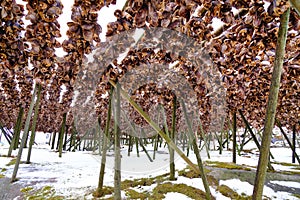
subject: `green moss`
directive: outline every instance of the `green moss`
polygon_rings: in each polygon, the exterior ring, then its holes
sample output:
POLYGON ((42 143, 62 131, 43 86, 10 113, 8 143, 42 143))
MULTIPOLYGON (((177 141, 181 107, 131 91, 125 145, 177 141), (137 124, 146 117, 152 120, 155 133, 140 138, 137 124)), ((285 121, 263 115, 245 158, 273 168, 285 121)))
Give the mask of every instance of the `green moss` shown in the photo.
POLYGON ((8 170, 5 168, 1 168, 1 172, 6 172, 8 170))
POLYGON ((32 187, 28 187, 24 188, 21 189, 21 192, 24 193, 25 199, 32 200, 61 200, 66 199, 62 196, 57 196, 54 188, 50 186, 46 186, 44 187, 36 190, 32 187))
POLYGON ((271 162, 271 164, 275 164, 284 166, 288 166, 299 167, 299 165, 297 164, 282 162, 271 162))
POLYGON ((201 177, 200 174, 201 173, 198 173, 192 170, 190 170, 187 168, 179 171, 178 170, 178 175, 181 176, 183 176, 189 178, 197 178, 201 177))
POLYGON ((209 185, 212 186, 218 186, 219 185, 219 181, 213 176, 211 175, 207 175, 207 180, 209 185))
POLYGON ((300 171, 280 171, 280 173, 290 175, 300 175, 300 171))
POLYGON ((16 161, 16 158, 15 158, 11 160, 10 161, 10 162, 5 165, 8 166, 15 165, 16 161))
POLYGON ((300 166, 298 164, 298 166, 291 168, 295 170, 300 170, 300 166))
POLYGON ((300 199, 300 194, 293 194, 291 195, 300 199))
POLYGON ((102 188, 102 190, 97 189, 94 193, 93 191, 93 197, 101 197, 107 195, 113 194, 114 190, 114 189, 113 187, 105 186, 102 188))
POLYGON ((156 183, 160 183, 168 179, 169 173, 167 173, 165 174, 150 178, 145 178, 130 180, 126 180, 122 181, 121 185, 121 189, 125 190, 131 187, 144 186, 149 186, 156 183))
POLYGON ((33 187, 24 187, 26 188, 22 188, 20 191, 23 193, 27 193, 33 190, 33 187))
POLYGON ((251 200, 251 196, 247 196, 244 194, 240 195, 236 192, 227 186, 225 185, 222 185, 218 186, 217 190, 223 195, 231 199, 242 200, 251 200))
POLYGON ((6 177, 2 174, 0 174, 0 179, 6 177))
POLYGON ((144 186, 149 186, 155 183, 156 182, 154 178, 140 178, 142 179, 126 180, 122 181, 121 186, 121 187, 123 190, 131 187, 144 186))
POLYGON ((128 198, 129 199, 139 199, 143 200, 148 198, 149 196, 149 194, 147 193, 140 193, 136 191, 131 189, 127 189, 126 191, 126 195, 128 198))
POLYGON ((205 161, 206 164, 212 167, 216 167, 221 168, 231 169, 242 170, 251 171, 251 168, 241 165, 238 165, 234 163, 221 162, 215 161, 205 161))
MULTIPOLYGON (((156 200, 165 198, 165 194, 166 194, 169 192, 177 192, 185 195, 193 199, 198 200, 206 199, 205 194, 206 193, 196 188, 182 184, 173 184, 168 182, 166 183, 160 184, 156 186, 153 190, 153 192, 152 196, 149 197, 149 200, 156 200)), ((212 199, 214 199, 213 197, 212 199)))
POLYGON ((230 188, 228 186, 224 185, 219 185, 221 186, 218 186, 217 190, 223 195, 232 199, 236 199, 238 196, 238 194, 230 188))
MULTIPOLYGON (((183 176, 189 178, 198 178, 202 177, 200 175, 200 173, 198 173, 193 170, 192 170, 190 166, 188 166, 188 167, 182 170, 178 171, 178 174, 179 176, 183 176)), ((212 170, 210 170, 206 168, 204 168, 204 171, 206 174, 210 172, 212 170)))

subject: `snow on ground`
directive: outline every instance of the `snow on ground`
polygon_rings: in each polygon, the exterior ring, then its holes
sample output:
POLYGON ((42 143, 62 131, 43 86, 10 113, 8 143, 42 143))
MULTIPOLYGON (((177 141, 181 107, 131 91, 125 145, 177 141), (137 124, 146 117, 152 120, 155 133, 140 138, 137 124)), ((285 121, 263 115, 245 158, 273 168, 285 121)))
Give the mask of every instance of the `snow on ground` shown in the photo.
POLYGON ((191 198, 187 197, 187 196, 180 193, 172 192, 169 193, 168 192, 165 198, 166 199, 176 199, 189 200, 193 200, 191 198))
MULTIPOLYGON (((45 143, 49 140, 49 135, 39 133, 36 141, 38 145, 35 145, 32 152, 31 164, 21 164, 18 173, 19 182, 23 185, 33 185, 37 188, 41 188, 44 186, 53 186, 57 193, 70 198, 83 199, 83 194, 90 194, 97 187, 101 158, 96 152, 81 151, 71 152, 64 152, 61 159, 58 157, 58 153, 50 149, 49 145, 45 143)), ((156 159, 151 163, 144 152, 140 152, 139 158, 134 150, 128 158, 127 153, 127 148, 122 148, 122 180, 128 179, 141 178, 141 177, 148 178, 163 174, 169 171, 168 161, 169 157, 167 148, 161 147, 156 154, 156 159)), ((232 179, 228 180, 221 180, 220 183, 228 186, 240 194, 252 195, 253 186, 250 183, 241 181, 238 179, 232 179)), ((12 158, 2 157, 7 154, 8 146, 2 138, 0 149, 0 168, 8 169, 3 173, 6 177, 11 177, 14 165, 5 166, 12 158)), ((107 166, 104 181, 104 185, 109 186, 113 186, 113 162, 114 158, 112 150, 107 153, 107 166)), ((272 148, 271 150, 275 157, 275 162, 291 162, 291 150, 287 148, 272 148)), ((267 186, 264 187, 264 195, 271 198, 284 199, 297 199, 286 192, 276 192, 267 186)), ((172 183, 181 183, 204 190, 201 178, 195 178, 191 179, 179 176, 177 180, 172 183)), ((211 161, 217 161, 232 162, 232 153, 224 150, 221 156, 218 151, 210 151, 211 161)), ((258 161, 256 153, 245 156, 237 156, 237 164, 245 164, 249 166, 256 166, 258 161)), ((273 181, 271 183, 300 189, 300 183, 289 181, 273 181)), ((164 199, 190 199, 182 194, 172 193, 168 193, 164 199)), ((177 156, 176 159, 176 169, 184 169, 186 166, 185 162, 177 156)), ((228 199, 213 188, 211 188, 212 194, 219 200, 228 199)), ((278 170, 287 170, 292 171, 293 167, 272 164, 278 170)), ((141 191, 151 191, 156 185, 140 187, 141 191)), ((207 154, 204 148, 201 152, 202 160, 208 160, 207 154)), ((148 144, 149 155, 153 157, 153 147, 148 144)), ((27 154, 27 149, 23 150, 22 161, 26 160, 27 154)), ((195 155, 191 153, 189 157, 196 164, 195 155)), ((91 195, 87 195, 85 199, 93 198, 91 195)), ((17 156, 17 150, 12 153, 17 156)), ((123 191, 122 195, 125 199, 125 194, 123 191)), ((251 149, 251 144, 248 145, 251 149)))
MULTIPOLYGON (((229 180, 224 180, 226 181, 221 180, 220 183, 221 184, 226 185, 240 194, 245 194, 249 196, 252 194, 253 190, 253 186, 247 182, 240 181, 239 179, 233 179, 229 180)), ((291 196, 289 193, 285 192, 276 192, 270 188, 266 186, 264 188, 263 195, 272 199, 284 199, 295 200, 299 199, 299 198, 291 196)), ((289 185, 287 181, 285 185, 289 185)))

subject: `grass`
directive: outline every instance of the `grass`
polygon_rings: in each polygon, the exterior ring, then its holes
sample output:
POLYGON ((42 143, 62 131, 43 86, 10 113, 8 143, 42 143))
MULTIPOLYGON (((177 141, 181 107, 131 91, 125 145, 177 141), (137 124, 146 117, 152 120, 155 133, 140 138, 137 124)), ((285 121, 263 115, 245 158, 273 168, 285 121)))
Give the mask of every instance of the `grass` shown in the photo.
POLYGON ((0 179, 5 177, 5 175, 1 174, 0 175, 0 179))
POLYGON ((225 185, 221 185, 217 187, 217 190, 223 195, 231 199, 242 200, 251 200, 251 196, 248 196, 244 194, 240 195, 229 187, 225 185))
MULTIPOLYGON (((150 178, 143 178, 131 180, 127 180, 127 179, 121 182, 121 189, 127 191, 128 195, 133 197, 138 196, 143 197, 145 194, 140 193, 133 191, 128 188, 131 188, 145 186, 151 186, 149 185, 160 183, 168 179, 169 175, 169 173, 167 173, 165 174, 150 178)), ((96 191, 92 193, 94 197, 104 197, 102 196, 113 194, 114 190, 113 187, 110 187, 104 186, 102 190, 96 189, 96 191)))
POLYGON ((32 187, 26 187, 21 189, 21 192, 25 194, 24 195, 25 199, 32 200, 61 200, 66 199, 62 196, 60 196, 56 195, 55 189, 53 187, 49 186, 44 186, 43 188, 36 190, 32 187))
POLYGON ((0 172, 6 172, 8 170, 5 168, 1 168, 1 171, 0 172))
POLYGON ((5 165, 8 166, 15 165, 16 161, 16 158, 15 158, 11 160, 10 161, 10 162, 5 165))
MULTIPOLYGON (((205 192, 201 191, 200 189, 189 186, 185 184, 174 184, 170 182, 164 182, 169 180, 169 173, 167 173, 162 175, 154 177, 148 178, 143 178, 131 180, 126 180, 122 181, 121 186, 122 190, 126 192, 126 197, 129 199, 144 199, 155 200, 164 199, 166 194, 169 192, 177 192, 185 195, 193 199, 205 199, 205 192), (133 188, 140 188, 144 186, 150 186, 154 184, 158 184, 151 192, 147 191, 143 192, 138 192, 133 188)), ((240 195, 231 189, 226 186, 219 186, 219 182, 213 175, 209 175, 210 169, 205 168, 209 185, 220 190, 225 194, 231 198, 237 199, 233 197, 236 197, 241 200, 246 200, 250 198, 244 194, 240 195)), ((233 164, 235 163, 229 163, 213 161, 206 161, 206 165, 213 167, 216 167, 230 169, 236 169, 240 170, 251 171, 249 167, 233 164)), ((188 165, 185 169, 178 171, 178 176, 181 176, 192 179, 195 178, 201 178, 200 174, 193 171, 188 165)), ((97 191, 93 193, 93 197, 103 197, 107 195, 113 195, 113 187, 104 187, 103 191, 97 191)), ((106 200, 114 198, 110 196, 111 197, 105 198, 101 198, 106 200)))
POLYGON ((149 193, 144 192, 140 193, 132 189, 127 189, 125 194, 127 194, 125 195, 129 198, 127 199, 138 199, 143 200, 148 199, 150 195, 149 194, 149 193))
POLYGON ((154 200, 164 199, 166 194, 170 192, 175 192, 183 194, 193 199, 198 200, 206 199, 205 192, 202 192, 204 191, 198 189, 191 186, 187 186, 186 184, 173 184, 169 182, 161 184, 160 184, 156 186, 153 190, 153 194, 149 197, 149 200, 151 199, 154 200))
POLYGON ((290 163, 282 162, 271 162, 271 164, 276 164, 284 166, 298 167, 299 167, 299 164, 290 163))
POLYGON ((291 195, 300 199, 300 194, 293 194, 291 195))
MULTIPOLYGON (((281 171, 278 173, 280 173, 288 175, 300 175, 300 171, 281 171)), ((278 171, 277 170, 277 172, 278 172, 278 171)))
POLYGON ((121 187, 123 190, 127 189, 131 187, 145 186, 149 186, 156 183, 160 183, 166 180, 168 180, 169 173, 167 173, 165 174, 150 178, 145 178, 130 180, 126 180, 122 181, 121 186, 121 187))
MULTIPOLYGON (((199 178, 201 177, 200 173, 198 173, 193 170, 192 169, 190 166, 187 166, 185 169, 178 171, 178 175, 181 176, 183 176, 189 178, 199 178)), ((204 171, 206 174, 210 172, 212 170, 210 170, 206 168, 204 168, 204 171)))
POLYGON ((113 194, 114 190, 114 189, 113 187, 105 186, 102 188, 102 190, 97 189, 94 193, 93 191, 93 197, 101 197, 107 195, 113 194))
POLYGON ((225 162, 213 161, 205 161, 205 164, 209 166, 214 167, 229 169, 243 170, 247 171, 251 171, 251 168, 243 165, 238 165, 234 163, 225 162))

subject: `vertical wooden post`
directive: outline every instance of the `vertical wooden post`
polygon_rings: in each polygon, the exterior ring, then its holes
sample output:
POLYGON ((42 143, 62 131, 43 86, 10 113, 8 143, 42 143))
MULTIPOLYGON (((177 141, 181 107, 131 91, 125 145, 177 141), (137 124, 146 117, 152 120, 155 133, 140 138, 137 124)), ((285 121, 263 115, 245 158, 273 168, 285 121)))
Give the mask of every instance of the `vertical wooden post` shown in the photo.
POLYGON ((67 113, 64 113, 63 116, 63 121, 62 123, 60 132, 59 137, 59 157, 62 157, 63 143, 63 137, 65 133, 65 129, 66 125, 65 127, 66 121, 66 117, 67 113))
MULTIPOLYGON (((68 134, 69 126, 66 125, 65 128, 66 129, 65 132, 64 138, 63 149, 65 152, 67 144, 68 140, 67 136, 68 138, 68 134)), ((71 144, 71 141, 70 142, 71 144)))
POLYGON ((271 83, 266 112, 262 141, 256 175, 253 192, 252 199, 255 200, 261 200, 262 198, 264 184, 265 182, 267 167, 269 159, 270 147, 272 132, 274 125, 277 104, 278 100, 278 96, 284 59, 287 34, 290 11, 290 8, 289 8, 281 15, 276 48, 274 65, 272 75, 271 83))
POLYGON ((128 144, 128 151, 127 155, 130 156, 130 154, 132 147, 131 148, 132 144, 132 137, 129 133, 129 137, 128 141, 129 139, 128 144))
POLYGON ((115 102, 114 125, 114 129, 115 149, 115 157, 114 164, 115 162, 114 173, 114 199, 117 200, 121 200, 121 164, 120 145, 120 139, 121 133, 119 125, 120 123, 120 86, 118 82, 116 86, 115 98, 115 102))
MULTIPOLYGON (((175 140, 176 124, 176 117, 177 103, 177 99, 175 94, 174 97, 173 102, 172 119, 172 128, 170 136, 170 138, 175 144, 175 140)), ((170 157, 170 180, 176 180, 175 175, 175 168, 174 153, 174 149, 173 149, 169 147, 170 157)))
POLYGON ((226 138, 227 144, 226 142, 227 150, 229 150, 229 142, 230 138, 229 134, 229 130, 227 130, 226 133, 226 138))
POLYGON ((33 94, 32 96, 30 105, 27 116, 25 123, 24 132, 22 138, 21 143, 16 160, 15 167, 14 165, 14 170, 12 175, 11 182, 17 181, 16 180, 16 178, 20 163, 23 150, 23 148, 25 145, 26 140, 28 136, 29 129, 31 117, 32 115, 33 109, 35 102, 35 98, 37 90, 37 85, 35 85, 33 94))
POLYGON ((220 134, 220 142, 219 145, 220 143, 219 151, 220 156, 222 154, 223 146, 223 129, 220 134))
POLYGON ((69 147, 69 151, 71 151, 75 152, 75 148, 76 138, 76 134, 75 123, 73 120, 72 126, 71 139, 69 147), (73 147, 74 147, 72 151, 71 148, 73 147))
POLYGON ((60 149, 59 148, 59 146, 61 135, 61 126, 59 129, 57 142, 56 146, 56 150, 60 149))
MULTIPOLYGON (((106 161, 107 149, 107 145, 109 138, 109 131, 111 118, 112 106, 112 99, 114 87, 111 86, 110 93, 108 108, 107 113, 107 117, 104 134, 103 136, 102 151, 101 164, 99 177, 98 186, 97 190, 99 194, 99 196, 102 196, 103 194, 103 185, 105 169, 106 161)), ((100 120, 98 120, 99 126, 100 128, 100 120)))
POLYGON ((234 112, 233 115, 233 161, 231 162, 236 163, 236 135, 237 131, 236 116, 236 112, 234 112))
POLYGON ((296 152, 295 154, 296 150, 296 127, 294 124, 293 129, 293 135, 292 133, 293 136, 292 141, 293 139, 292 149, 293 147, 292 152, 293 150, 292 159, 292 163, 295 163, 296 152))
POLYGON ((153 157, 153 161, 155 158, 156 152, 158 148, 158 143, 159 135, 158 133, 155 137, 154 142, 154 146, 153 157))
POLYGON ((136 148, 137 153, 137 157, 139 157, 139 142, 137 137, 134 137, 136 148))
POLYGON ((54 149, 56 137, 56 130, 53 134, 52 138, 51 149, 54 149))
POLYGON ((28 152, 27 156, 27 160, 26 163, 29 164, 30 162, 31 153, 33 144, 34 144, 36 132, 36 124, 37 122, 39 109, 40 101, 42 86, 39 84, 38 84, 37 88, 38 86, 38 88, 37 97, 35 105, 34 115, 32 125, 31 134, 29 144, 28 152))
POLYGON ((19 141, 19 137, 21 129, 22 124, 22 120, 24 112, 24 108, 20 106, 20 108, 18 116, 14 129, 14 133, 13 138, 11 142, 7 156, 10 157, 12 153, 12 150, 17 148, 19 141))

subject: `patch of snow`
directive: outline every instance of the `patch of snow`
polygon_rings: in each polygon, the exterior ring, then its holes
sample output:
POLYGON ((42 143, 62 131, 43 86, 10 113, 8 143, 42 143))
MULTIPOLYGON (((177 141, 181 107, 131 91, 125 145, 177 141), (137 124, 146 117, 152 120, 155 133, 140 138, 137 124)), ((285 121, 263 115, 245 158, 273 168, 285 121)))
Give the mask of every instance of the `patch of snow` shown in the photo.
POLYGON ((241 194, 243 193, 249 196, 252 195, 253 190, 253 186, 250 183, 241 181, 238 179, 232 179, 228 180, 220 180, 219 184, 221 185, 225 185, 229 187, 238 193, 241 194))
POLYGON ((177 199, 180 200, 178 199, 183 200, 192 200, 192 199, 183 194, 175 192, 170 192, 166 194, 164 199, 173 199, 173 200, 177 199))

